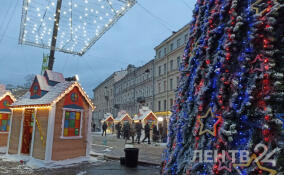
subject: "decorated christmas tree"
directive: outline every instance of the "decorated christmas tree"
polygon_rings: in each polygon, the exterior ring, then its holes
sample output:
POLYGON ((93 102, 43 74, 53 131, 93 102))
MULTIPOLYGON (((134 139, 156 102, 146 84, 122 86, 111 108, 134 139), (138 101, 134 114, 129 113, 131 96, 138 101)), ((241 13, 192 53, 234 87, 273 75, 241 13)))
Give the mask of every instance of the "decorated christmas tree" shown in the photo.
POLYGON ((189 31, 190 35, 185 51, 182 64, 180 68, 181 76, 176 100, 172 110, 173 114, 170 119, 168 141, 162 164, 162 174, 191 174, 195 175, 226 174, 252 174, 274 174, 283 172, 284 153, 283 149, 284 145, 283 117, 284 109, 284 77, 284 0, 198 0, 193 11, 193 20, 189 31))

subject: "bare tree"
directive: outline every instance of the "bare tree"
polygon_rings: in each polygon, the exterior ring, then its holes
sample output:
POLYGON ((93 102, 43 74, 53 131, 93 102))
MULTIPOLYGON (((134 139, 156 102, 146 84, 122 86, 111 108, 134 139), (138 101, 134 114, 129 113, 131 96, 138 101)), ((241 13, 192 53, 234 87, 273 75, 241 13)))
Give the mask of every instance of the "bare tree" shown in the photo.
POLYGON ((28 88, 26 89, 30 88, 30 87, 32 84, 34 80, 35 76, 35 74, 29 74, 25 76, 25 79, 24 88, 28 88))

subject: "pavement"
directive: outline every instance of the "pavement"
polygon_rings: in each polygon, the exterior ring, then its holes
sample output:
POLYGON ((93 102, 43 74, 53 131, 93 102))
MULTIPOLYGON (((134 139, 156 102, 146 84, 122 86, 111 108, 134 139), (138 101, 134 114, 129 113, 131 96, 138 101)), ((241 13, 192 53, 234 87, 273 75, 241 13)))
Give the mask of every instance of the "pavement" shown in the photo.
POLYGON ((142 164, 155 165, 157 166, 161 164, 162 154, 165 148, 166 148, 166 144, 157 143, 147 144, 147 142, 140 144, 134 143, 136 144, 131 144, 131 142, 129 139, 128 144, 125 144, 125 140, 116 138, 116 135, 110 134, 106 136, 101 136, 101 133, 93 133, 92 136, 93 141, 91 154, 94 156, 98 155, 102 155, 107 158, 114 159, 118 159, 125 156, 124 149, 126 147, 134 147, 139 149, 139 163, 142 164))
POLYGON ((115 135, 109 135, 105 137, 101 136, 100 133, 93 133, 92 137, 93 141, 91 153, 96 157, 97 161, 78 163, 80 164, 73 164, 72 166, 68 166, 57 168, 49 168, 33 169, 23 163, 4 160, 1 157, 1 151, 0 154, 0 175, 65 175, 156 175, 160 174, 160 168, 161 156, 163 151, 165 147, 165 144, 160 144, 156 143, 148 145, 149 144, 125 144, 123 139, 117 139, 115 135), (120 165, 119 158, 124 156, 124 147, 135 147, 139 148, 139 163, 138 167, 134 168, 130 168, 120 165))

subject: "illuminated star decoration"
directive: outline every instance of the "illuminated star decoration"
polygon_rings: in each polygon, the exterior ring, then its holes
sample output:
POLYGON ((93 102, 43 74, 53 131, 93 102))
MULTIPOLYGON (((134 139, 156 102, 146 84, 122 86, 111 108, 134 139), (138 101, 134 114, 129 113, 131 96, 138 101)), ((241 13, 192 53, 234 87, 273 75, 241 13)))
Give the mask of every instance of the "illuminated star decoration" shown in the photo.
POLYGON ((284 129, 284 113, 279 113, 281 114, 276 114, 276 117, 282 121, 282 129, 284 129))
POLYGON ((260 67, 258 68, 251 69, 251 71, 249 72, 253 73, 257 71, 264 72, 262 71, 267 70, 270 68, 266 65, 267 66, 264 66, 264 62, 267 61, 263 59, 262 56, 263 55, 257 55, 256 58, 250 63, 256 63, 258 61, 262 62, 260 63, 260 67))
MULTIPOLYGON (((249 167, 253 161, 254 160, 257 158, 256 154, 253 154, 250 158, 250 160, 245 164, 233 164, 233 166, 237 171, 240 175, 242 175, 242 172, 237 168, 240 167, 249 167)), ((259 161, 255 161, 255 162, 260 170, 265 170, 263 171, 269 172, 269 175, 276 175, 277 173, 278 172, 272 169, 267 168, 262 166, 259 161)))
POLYGON ((222 163, 220 159, 222 158, 220 156, 217 160, 218 164, 218 171, 225 170, 230 171, 228 172, 232 172, 232 159, 230 155, 229 155, 227 151, 226 150, 225 154, 228 160, 230 160, 229 167, 223 166, 222 167, 222 163))
POLYGON ((211 135, 216 137, 217 135, 217 125, 222 122, 222 118, 221 116, 217 116, 213 113, 211 108, 210 107, 204 116, 199 116, 197 119, 197 120, 200 125, 199 135, 202 135, 206 133, 212 134, 211 135), (206 129, 204 131, 204 123, 200 120, 206 118, 207 118, 210 113, 211 117, 216 118, 218 119, 213 126, 213 131, 206 129))
MULTIPOLYGON (((266 13, 267 9, 268 8, 262 7, 259 5, 266 4, 268 3, 264 0, 257 0, 256 2, 251 5, 251 9, 253 9, 257 15, 258 14, 263 15, 265 11, 266 13)), ((279 0, 273 0, 274 4, 278 4, 277 9, 277 11, 280 7, 278 1, 279 0)))

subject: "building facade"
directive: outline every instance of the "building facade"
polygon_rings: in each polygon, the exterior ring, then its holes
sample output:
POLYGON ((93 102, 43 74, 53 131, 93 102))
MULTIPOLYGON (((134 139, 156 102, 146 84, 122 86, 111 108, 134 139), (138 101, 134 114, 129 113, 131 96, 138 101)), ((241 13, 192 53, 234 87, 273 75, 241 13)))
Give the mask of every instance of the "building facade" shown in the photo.
POLYGON ((93 113, 93 122, 100 125, 101 122, 100 121, 104 118, 104 114, 109 113, 110 113, 114 114, 115 110, 114 105, 114 83, 117 82, 123 78, 127 73, 126 69, 121 71, 119 71, 115 72, 100 84, 93 90, 94 96, 94 104, 96 107, 95 111, 93 113))
POLYGON ((153 105, 153 79, 154 71, 153 73, 154 65, 154 60, 149 61, 149 62, 142 66, 137 68, 133 65, 129 65, 127 69, 127 75, 119 81, 114 84, 115 94, 115 103, 116 115, 119 111, 124 110, 128 112, 132 117, 136 114, 138 113, 140 107, 143 105, 149 106, 151 109, 153 105))
POLYGON ((154 112, 160 112, 158 113, 165 112, 166 115, 171 109, 174 103, 176 92, 178 86, 179 78, 179 66, 182 60, 184 52, 185 47, 189 36, 188 33, 189 28, 189 24, 186 25, 178 31, 173 33, 172 35, 155 48, 156 54, 154 61, 155 69, 154 74, 155 72, 154 83, 154 112))
POLYGON ((105 113, 112 113, 115 118, 118 112, 124 110, 132 117, 139 113, 139 109, 143 106, 147 106, 159 117, 169 116, 172 105, 173 107, 179 80, 179 66, 182 61, 185 47, 189 37, 188 33, 189 29, 189 23, 178 31, 174 33, 155 48, 156 55, 155 58, 144 65, 138 68, 133 65, 129 65, 125 71, 117 72, 109 77, 94 90, 94 101, 96 108, 94 115, 95 121, 100 121, 105 113))

